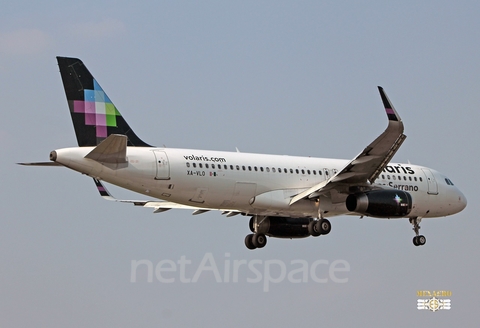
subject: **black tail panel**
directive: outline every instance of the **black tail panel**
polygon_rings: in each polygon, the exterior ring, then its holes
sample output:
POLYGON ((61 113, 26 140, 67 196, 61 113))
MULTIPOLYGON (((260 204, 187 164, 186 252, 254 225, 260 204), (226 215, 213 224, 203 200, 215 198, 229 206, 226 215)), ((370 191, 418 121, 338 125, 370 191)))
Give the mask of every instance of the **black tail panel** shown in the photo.
POLYGON ((132 130, 100 86, 88 70, 81 60, 75 58, 57 57, 58 62, 72 119, 79 146, 96 146, 111 134, 119 134, 126 135, 128 139, 128 146, 151 147, 140 139, 132 130))

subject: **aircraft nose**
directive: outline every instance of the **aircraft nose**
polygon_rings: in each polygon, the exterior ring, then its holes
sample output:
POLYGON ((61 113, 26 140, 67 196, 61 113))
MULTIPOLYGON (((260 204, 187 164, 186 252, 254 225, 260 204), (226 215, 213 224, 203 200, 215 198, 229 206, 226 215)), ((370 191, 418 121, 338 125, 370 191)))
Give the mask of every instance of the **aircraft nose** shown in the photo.
POLYGON ((463 193, 459 190, 457 190, 458 202, 457 204, 458 208, 458 212, 462 211, 467 205, 467 200, 463 193))

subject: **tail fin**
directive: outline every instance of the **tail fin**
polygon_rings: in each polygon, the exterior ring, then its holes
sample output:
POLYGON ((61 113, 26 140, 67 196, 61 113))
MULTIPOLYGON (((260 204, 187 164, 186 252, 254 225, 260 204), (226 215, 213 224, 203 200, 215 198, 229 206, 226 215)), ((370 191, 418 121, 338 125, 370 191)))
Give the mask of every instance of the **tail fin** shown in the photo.
POLYGON ((88 70, 81 60, 75 58, 57 57, 58 62, 71 115, 79 147, 88 146, 96 146, 102 141, 112 134, 119 134, 127 136, 128 140, 127 146, 152 147, 140 139, 132 130, 100 86, 88 70))

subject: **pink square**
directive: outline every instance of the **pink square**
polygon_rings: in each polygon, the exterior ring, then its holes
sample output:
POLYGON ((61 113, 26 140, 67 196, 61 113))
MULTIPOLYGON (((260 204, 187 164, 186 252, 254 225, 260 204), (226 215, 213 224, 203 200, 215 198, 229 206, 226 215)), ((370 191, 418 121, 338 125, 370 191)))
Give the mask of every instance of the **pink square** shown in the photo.
POLYGON ((95 102, 87 102, 89 101, 85 102, 85 113, 94 114, 95 114, 96 110, 95 112, 95 102))
POLYGON ((96 125, 99 126, 106 126, 106 115, 104 114, 96 114, 96 125))
POLYGON ((74 107, 74 113, 84 113, 85 111, 85 105, 84 101, 75 100, 73 101, 74 107))
POLYGON ((98 126, 97 124, 96 129, 96 136, 99 137, 105 137, 106 139, 107 135, 107 127, 105 126, 98 126))
POLYGON ((96 125, 96 118, 95 116, 97 115, 93 114, 85 113, 85 124, 88 125, 96 125))

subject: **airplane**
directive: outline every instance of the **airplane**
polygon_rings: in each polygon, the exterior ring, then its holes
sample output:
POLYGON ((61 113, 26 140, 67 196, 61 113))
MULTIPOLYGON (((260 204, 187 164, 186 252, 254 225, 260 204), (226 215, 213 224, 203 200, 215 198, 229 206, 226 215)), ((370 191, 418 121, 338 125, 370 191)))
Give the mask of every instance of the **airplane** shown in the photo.
POLYGON ((18 163, 33 166, 62 166, 92 177, 101 196, 107 200, 133 204, 137 206, 152 208, 158 213, 173 209, 190 209, 197 215, 216 209, 227 217, 239 215, 250 217, 249 226, 252 233, 246 236, 245 244, 248 249, 263 248, 267 242, 267 236, 288 239, 325 235, 331 231, 331 223, 327 218, 342 215, 364 216, 383 219, 406 218, 413 225, 415 246, 425 245, 427 239, 419 233, 421 221, 425 218, 438 218, 460 213, 467 205, 466 197, 445 175, 433 169, 413 164, 389 163, 405 139, 403 122, 382 87, 378 88, 388 121, 387 129, 351 160, 246 153, 172 148, 151 146, 137 136, 81 60, 76 58, 57 57, 66 96, 79 147, 58 149, 50 152, 50 162, 18 163), (109 193, 102 181, 148 196, 151 200, 118 200, 109 193))

